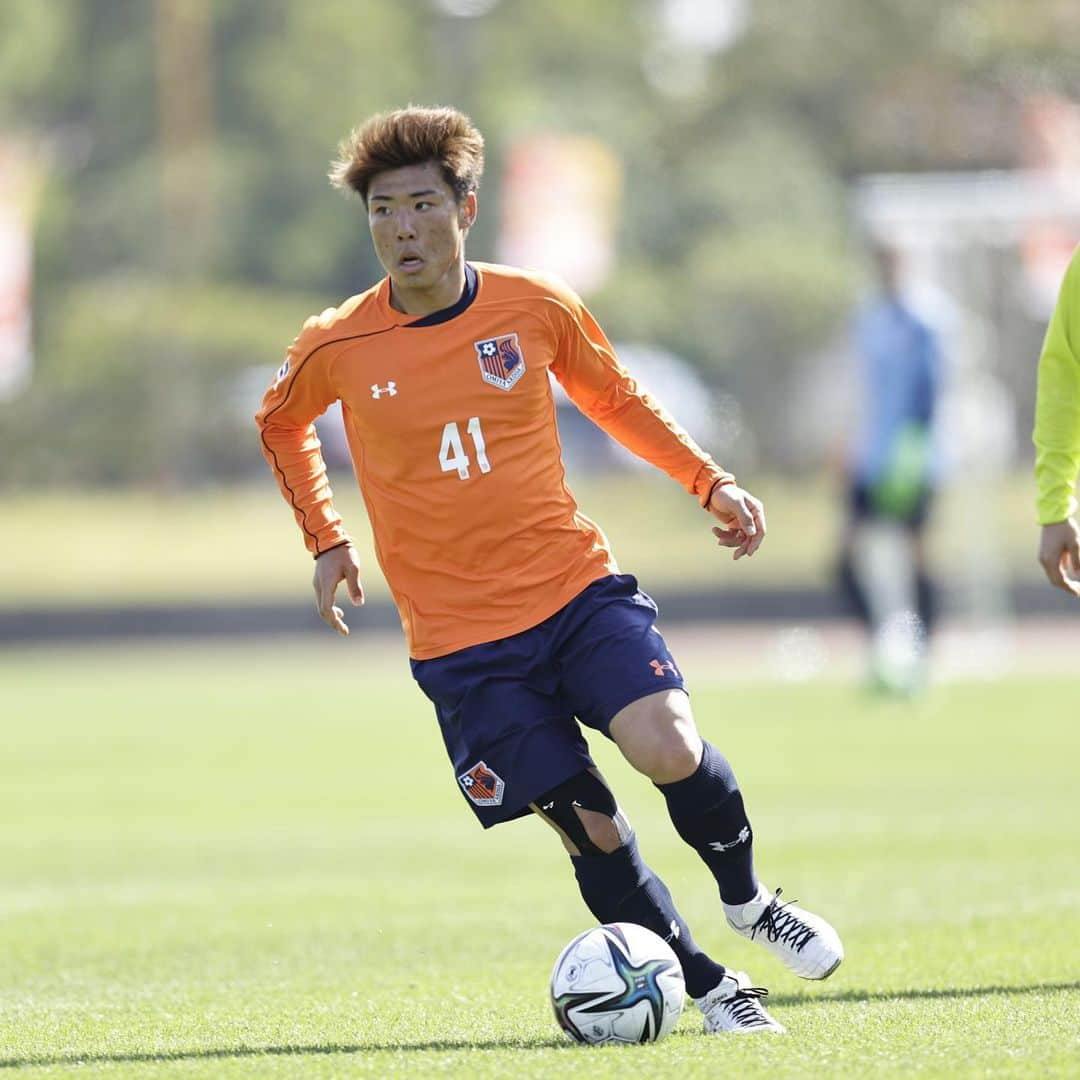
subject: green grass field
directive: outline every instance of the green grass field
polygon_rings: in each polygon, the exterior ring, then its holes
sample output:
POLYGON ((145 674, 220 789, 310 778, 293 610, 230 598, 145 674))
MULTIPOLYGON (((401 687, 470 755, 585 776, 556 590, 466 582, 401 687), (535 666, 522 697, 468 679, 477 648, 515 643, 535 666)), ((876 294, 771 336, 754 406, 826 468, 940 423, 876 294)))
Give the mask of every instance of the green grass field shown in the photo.
MULTIPOLYGON (((79 604, 214 603, 293 600, 309 604, 311 564, 289 510, 268 474, 250 486, 159 494, 129 490, 80 492, 0 493, 0 519, 4 523, 5 557, 0 563, 0 607, 60 608, 79 604)), ((759 556, 736 565, 714 545, 707 518, 678 485, 656 471, 609 477, 571 477, 581 508, 605 529, 620 564, 654 590, 702 585, 762 588, 828 584, 832 579, 836 540, 844 519, 839 490, 822 476, 813 480, 751 475, 744 481, 766 502, 769 537, 759 556)), ((957 588, 972 579, 982 593, 997 574, 1019 581, 1040 581, 1042 573, 1034 558, 1037 533, 1029 477, 1009 476, 989 491, 957 486, 945 492, 933 520, 930 537, 939 574, 957 588), (978 519, 985 535, 975 552, 970 543, 970 521, 978 519)), ((365 590, 374 598, 387 596, 359 494, 351 475, 334 476, 335 503, 360 548, 365 590)))
POLYGON ((1080 878, 1077 681, 974 683, 941 688, 914 706, 871 702, 841 684, 721 686, 714 671, 691 672, 699 724, 735 761, 755 824, 759 866, 766 881, 833 919, 845 938, 848 960, 826 985, 802 983, 723 926, 711 879, 673 834, 656 793, 600 744, 595 750, 636 826, 647 858, 667 879, 702 944, 773 990, 769 1006, 789 1029, 787 1037, 704 1037, 692 1009, 669 1040, 657 1046, 591 1049, 565 1044, 550 1015, 545 988, 554 956, 589 921, 556 838, 528 820, 483 834, 455 790, 428 707, 409 681, 405 656, 355 636, 347 641, 320 641, 7 652, 0 660, 0 852, 0 1077, 66 1076, 239 1078, 469 1075, 483 1077, 918 1077, 1080 1075, 1080 878))

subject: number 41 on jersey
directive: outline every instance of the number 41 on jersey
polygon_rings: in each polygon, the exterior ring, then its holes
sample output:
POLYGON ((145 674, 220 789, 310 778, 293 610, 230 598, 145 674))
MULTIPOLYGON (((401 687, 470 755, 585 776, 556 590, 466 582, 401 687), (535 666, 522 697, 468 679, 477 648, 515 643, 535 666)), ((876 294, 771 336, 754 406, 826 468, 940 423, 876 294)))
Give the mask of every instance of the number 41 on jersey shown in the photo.
MULTIPOLYGON (((456 472, 461 480, 468 480, 471 462, 464 446, 458 423, 453 421, 444 426, 439 454, 440 466, 443 472, 456 472)), ((478 417, 472 417, 467 421, 466 432, 472 440, 476 462, 481 474, 491 472, 491 466, 487 456, 484 438, 478 417)))

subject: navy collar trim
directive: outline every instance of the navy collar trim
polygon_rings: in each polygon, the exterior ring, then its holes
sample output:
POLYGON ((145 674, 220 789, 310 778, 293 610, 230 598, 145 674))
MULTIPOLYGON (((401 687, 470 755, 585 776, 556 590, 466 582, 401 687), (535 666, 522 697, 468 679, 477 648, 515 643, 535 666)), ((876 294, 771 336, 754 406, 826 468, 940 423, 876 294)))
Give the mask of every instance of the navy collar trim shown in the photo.
POLYGON ((465 284, 460 298, 452 305, 423 317, 416 321, 405 324, 405 328, 419 328, 437 325, 448 321, 463 313, 475 300, 478 290, 478 274, 470 264, 465 263, 465 284))

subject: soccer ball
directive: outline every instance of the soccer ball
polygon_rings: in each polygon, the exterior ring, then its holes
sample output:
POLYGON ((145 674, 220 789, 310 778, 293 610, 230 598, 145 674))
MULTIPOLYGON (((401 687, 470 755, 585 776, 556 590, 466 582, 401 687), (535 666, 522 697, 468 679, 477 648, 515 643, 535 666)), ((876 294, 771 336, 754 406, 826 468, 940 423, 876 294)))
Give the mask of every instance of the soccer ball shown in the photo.
POLYGON ((671 1032, 680 1017, 685 999, 685 980, 678 960, 668 944, 653 932, 635 924, 619 922, 595 927, 575 937, 559 954, 551 978, 551 999, 557 1023, 574 1042, 591 1044, 656 1042, 671 1032))

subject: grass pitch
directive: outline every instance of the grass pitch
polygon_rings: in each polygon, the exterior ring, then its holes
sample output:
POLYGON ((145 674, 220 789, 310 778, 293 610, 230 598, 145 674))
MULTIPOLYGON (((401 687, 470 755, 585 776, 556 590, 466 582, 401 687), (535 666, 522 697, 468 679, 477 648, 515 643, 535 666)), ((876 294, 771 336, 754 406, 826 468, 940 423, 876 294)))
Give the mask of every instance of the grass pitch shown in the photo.
MULTIPOLYGON (((63 609, 72 604, 127 605, 310 600, 311 563, 290 513, 268 472, 251 486, 158 494, 135 490, 0 493, 5 549, 0 565, 0 603, 10 608, 63 609)), ((601 524, 621 564, 631 569, 654 592, 712 582, 740 588, 824 587, 833 580, 836 543, 846 513, 841 492, 826 479, 756 476, 743 479, 767 506, 769 533, 761 556, 732 565, 729 553, 718 550, 697 502, 661 473, 651 471, 613 476, 571 476, 571 484, 584 512, 601 524), (662 523, 663 542, 658 544, 658 523, 662 523)), ((1029 475, 1003 477, 985 492, 966 485, 944 491, 930 527, 931 547, 939 574, 957 586, 975 582, 984 599, 1003 566, 1018 583, 1044 580, 1034 556, 1036 538, 1029 475), (974 499, 988 534, 974 561, 967 533, 974 499)), ((335 502, 358 546, 365 590, 372 599, 389 595, 375 560, 370 531, 352 475, 334 474, 335 502)))
POLYGON ((845 940, 848 960, 827 984, 805 984, 725 928, 710 877, 672 832, 657 794, 596 738, 593 747, 638 830, 645 856, 667 880, 699 939, 716 956, 772 988, 769 1006, 790 1031, 786 1037, 704 1037, 692 1007, 673 1036, 655 1047, 574 1048, 556 1030, 545 996, 550 966, 563 943, 590 923, 556 839, 541 824, 523 820, 483 835, 457 793, 427 704, 410 683, 405 658, 356 636, 344 642, 328 636, 320 642, 173 648, 126 646, 67 652, 10 652, 0 660, 0 852, 0 1079, 57 1076, 248 1078, 457 1075, 523 1077, 709 1076, 838 1077, 1077 1076, 1080 1072, 1080 807, 1076 681, 955 684, 912 706, 871 702, 847 686, 722 685, 715 671, 690 672, 699 725, 735 762, 755 825, 762 877, 834 920, 845 940))

